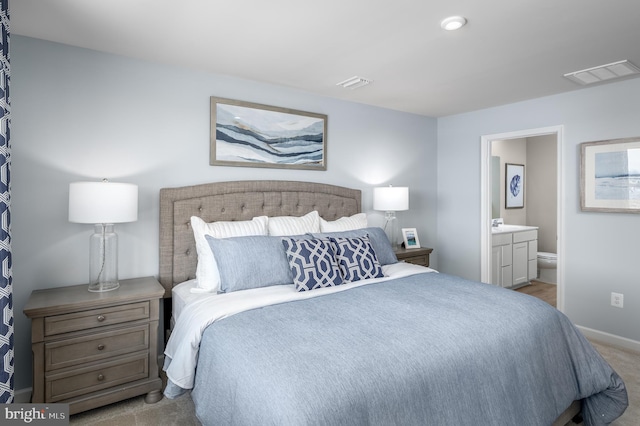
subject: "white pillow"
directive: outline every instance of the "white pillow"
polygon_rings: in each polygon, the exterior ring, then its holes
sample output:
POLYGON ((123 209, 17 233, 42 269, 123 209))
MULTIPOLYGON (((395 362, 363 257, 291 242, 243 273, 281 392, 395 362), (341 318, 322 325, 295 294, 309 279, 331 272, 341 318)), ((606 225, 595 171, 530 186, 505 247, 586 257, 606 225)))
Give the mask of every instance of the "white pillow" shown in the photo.
POLYGON ((313 211, 301 217, 289 216, 270 217, 268 221, 268 227, 269 235, 276 236, 290 236, 301 235, 320 231, 320 218, 317 211, 313 211))
POLYGON ((320 219, 320 224, 321 232, 338 232, 349 231, 368 227, 368 225, 366 213, 359 213, 348 217, 342 217, 334 221, 327 221, 321 218, 320 219))
POLYGON ((191 216, 191 224, 195 240, 198 259, 196 273, 196 286, 190 290, 194 293, 201 292, 217 292, 220 288, 220 277, 216 261, 210 247, 204 235, 209 235, 215 238, 224 238, 244 236, 267 235, 268 231, 267 225, 268 221, 267 216, 254 217, 251 221, 221 221, 208 223, 196 216, 191 216))

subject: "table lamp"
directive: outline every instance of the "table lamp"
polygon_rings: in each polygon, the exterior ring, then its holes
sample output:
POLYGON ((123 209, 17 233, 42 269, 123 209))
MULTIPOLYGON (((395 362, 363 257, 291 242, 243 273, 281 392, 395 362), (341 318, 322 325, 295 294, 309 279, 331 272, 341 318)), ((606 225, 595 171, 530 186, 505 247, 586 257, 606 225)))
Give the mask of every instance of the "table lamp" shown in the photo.
POLYGON ((384 230, 393 246, 396 247, 398 244, 397 221, 395 214, 396 211, 404 211, 409 209, 409 200, 408 187, 395 187, 391 186, 385 187, 378 187, 374 188, 374 199, 373 206, 374 210, 385 211, 385 223, 384 230))
POLYGON ((90 277, 88 290, 92 292, 101 292, 113 290, 119 288, 117 256, 118 252, 117 241, 117 235, 114 231, 114 223, 136 222, 138 210, 138 186, 133 184, 108 182, 105 178, 102 182, 79 182, 71 183, 69 187, 69 221, 76 223, 95 224, 94 233, 90 238, 90 277))

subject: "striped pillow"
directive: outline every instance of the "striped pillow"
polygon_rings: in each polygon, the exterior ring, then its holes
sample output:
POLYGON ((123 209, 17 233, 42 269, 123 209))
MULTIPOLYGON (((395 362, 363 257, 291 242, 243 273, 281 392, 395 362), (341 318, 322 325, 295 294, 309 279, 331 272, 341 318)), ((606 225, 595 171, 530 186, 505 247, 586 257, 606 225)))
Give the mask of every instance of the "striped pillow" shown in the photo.
POLYGON ((289 216, 281 216, 268 218, 268 231, 270 236, 289 236, 302 235, 308 233, 320 232, 320 218, 317 211, 313 211, 301 217, 289 216))
POLYGON ((354 215, 342 217, 334 221, 327 221, 320 217, 320 224, 321 232, 325 233, 328 232, 338 232, 347 231, 365 228, 368 226, 367 217, 365 213, 359 213, 354 215))

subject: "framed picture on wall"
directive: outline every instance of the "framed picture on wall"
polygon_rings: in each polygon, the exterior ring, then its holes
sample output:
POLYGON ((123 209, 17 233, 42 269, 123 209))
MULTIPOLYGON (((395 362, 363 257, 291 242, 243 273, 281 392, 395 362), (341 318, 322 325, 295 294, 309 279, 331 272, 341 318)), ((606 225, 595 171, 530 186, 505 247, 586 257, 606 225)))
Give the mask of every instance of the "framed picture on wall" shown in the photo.
POLYGON ((628 213, 640 213, 640 137, 581 143, 581 174, 580 178, 581 194, 581 211, 628 213))
POLYGON ((505 165, 505 208, 508 209, 524 208, 524 165, 507 163, 505 165))
POLYGON ((406 249, 416 248, 420 248, 420 245, 418 237, 416 228, 402 228, 402 232, 404 245, 406 249))
POLYGON ((326 170, 327 145, 327 115, 222 98, 211 97, 210 164, 216 166, 264 167, 286 169, 326 170))

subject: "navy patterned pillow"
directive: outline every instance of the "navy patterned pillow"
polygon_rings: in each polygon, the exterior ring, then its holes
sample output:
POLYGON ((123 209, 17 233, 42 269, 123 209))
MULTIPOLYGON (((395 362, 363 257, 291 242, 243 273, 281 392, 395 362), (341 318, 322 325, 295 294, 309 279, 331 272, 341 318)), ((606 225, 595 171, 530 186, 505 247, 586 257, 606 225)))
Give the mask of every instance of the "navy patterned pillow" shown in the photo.
POLYGON ((330 238, 336 255, 336 259, 344 282, 351 282, 364 279, 384 277, 381 265, 372 246, 368 236, 354 238, 330 238))
POLYGON ((285 248, 295 287, 297 291, 306 291, 326 287, 339 285, 343 283, 331 243, 325 239, 304 239, 282 238, 282 243, 285 248))

